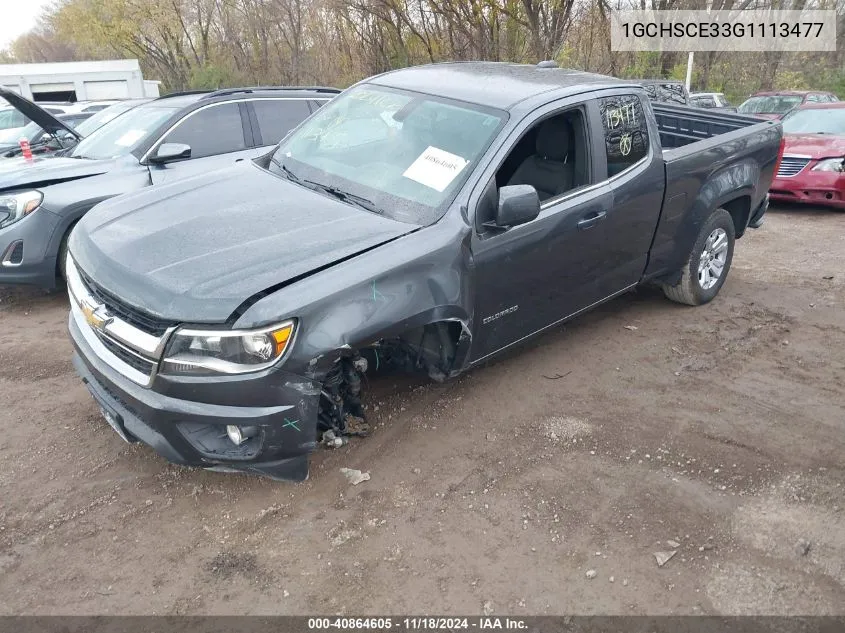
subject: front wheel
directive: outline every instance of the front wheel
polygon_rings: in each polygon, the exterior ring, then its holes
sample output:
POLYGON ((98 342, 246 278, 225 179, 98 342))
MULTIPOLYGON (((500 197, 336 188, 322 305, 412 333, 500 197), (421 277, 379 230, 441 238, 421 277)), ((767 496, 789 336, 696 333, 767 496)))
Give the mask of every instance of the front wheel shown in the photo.
POLYGON ((690 253, 689 257, 681 271, 680 281, 675 285, 662 284, 662 288, 666 297, 675 302, 696 306, 709 302, 716 296, 724 283, 729 271, 734 251, 735 235, 733 220, 727 211, 721 208, 714 211, 703 225, 690 253))

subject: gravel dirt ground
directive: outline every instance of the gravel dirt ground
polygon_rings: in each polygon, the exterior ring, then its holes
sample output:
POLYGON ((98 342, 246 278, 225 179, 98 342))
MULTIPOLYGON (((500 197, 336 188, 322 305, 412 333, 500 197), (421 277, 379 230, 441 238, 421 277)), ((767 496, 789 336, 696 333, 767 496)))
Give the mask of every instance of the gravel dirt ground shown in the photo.
POLYGON ((380 379, 369 386, 367 402, 375 433, 336 451, 314 454, 310 481, 298 485, 172 466, 142 445, 126 445, 110 430, 72 369, 66 329, 67 297, 30 289, 0 288, 0 614, 399 614, 404 613, 481 614, 484 609, 497 614, 845 614, 845 214, 822 210, 774 209, 761 228, 739 241, 731 275, 717 300, 701 308, 680 307, 648 289, 621 298, 452 383, 437 385, 406 377, 380 379), (352 487, 340 471, 343 466, 369 472, 372 479, 352 487), (676 553, 660 568, 657 552, 676 553))

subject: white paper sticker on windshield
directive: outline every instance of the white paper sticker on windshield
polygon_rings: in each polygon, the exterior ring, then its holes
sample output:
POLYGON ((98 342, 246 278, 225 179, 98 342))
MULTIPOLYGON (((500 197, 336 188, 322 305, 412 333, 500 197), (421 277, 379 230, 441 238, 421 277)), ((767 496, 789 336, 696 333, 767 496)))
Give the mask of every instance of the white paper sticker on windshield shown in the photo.
POLYGON ((146 134, 146 130, 130 130, 117 139, 115 142, 116 145, 127 147, 132 145, 142 138, 146 134))
POLYGON ((465 167, 470 162, 459 156, 434 147, 430 146, 404 171, 403 176, 418 182, 439 192, 443 192, 465 167))

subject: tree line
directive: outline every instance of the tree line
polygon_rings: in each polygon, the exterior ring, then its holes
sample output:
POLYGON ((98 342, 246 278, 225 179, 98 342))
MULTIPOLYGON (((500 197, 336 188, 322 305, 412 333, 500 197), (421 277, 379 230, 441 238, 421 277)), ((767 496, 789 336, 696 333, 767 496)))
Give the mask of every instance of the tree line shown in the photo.
POLYGON ((845 0, 60 0, 42 15, 36 27, 13 42, 0 61, 37 62, 138 58, 146 78, 162 80, 165 91, 250 85, 330 85, 345 87, 364 77, 405 66, 452 60, 483 60, 531 63, 552 58, 563 66, 629 78, 684 78, 686 54, 616 52, 611 50, 609 11, 621 8, 663 9, 802 8, 812 2, 814 7, 837 9, 840 49, 835 53, 697 53, 692 89, 721 91, 738 101, 755 90, 777 88, 834 90, 845 100, 845 0))

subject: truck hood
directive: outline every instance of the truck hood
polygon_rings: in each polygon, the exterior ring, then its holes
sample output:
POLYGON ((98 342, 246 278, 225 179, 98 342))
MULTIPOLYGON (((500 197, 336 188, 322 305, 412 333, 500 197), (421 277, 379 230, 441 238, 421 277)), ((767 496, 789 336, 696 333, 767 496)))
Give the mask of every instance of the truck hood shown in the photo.
POLYGON ((95 160, 59 157, 48 157, 51 155, 42 155, 27 159, 19 157, 0 161, 0 191, 13 188, 46 186, 53 183, 60 182, 97 175, 107 172, 114 166, 115 160, 95 160))
POLYGON ((67 131, 78 140, 83 137, 56 117, 36 104, 10 90, 0 87, 0 96, 16 109, 29 119, 35 122, 43 129, 48 132, 55 133, 61 131, 67 131))
POLYGON ((794 154, 807 156, 814 159, 832 157, 845 156, 845 136, 841 136, 829 134, 785 134, 784 139, 784 154, 794 154))
POLYGON ((247 162, 230 168, 144 190, 103 203, 85 215, 71 235, 70 254, 86 275, 107 291, 157 317, 188 323, 221 323, 227 321, 241 304, 264 290, 275 289, 417 229, 416 225, 390 220, 294 184, 247 162))

